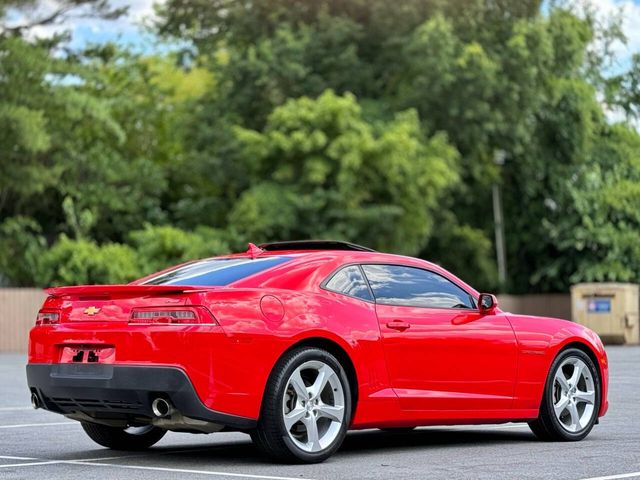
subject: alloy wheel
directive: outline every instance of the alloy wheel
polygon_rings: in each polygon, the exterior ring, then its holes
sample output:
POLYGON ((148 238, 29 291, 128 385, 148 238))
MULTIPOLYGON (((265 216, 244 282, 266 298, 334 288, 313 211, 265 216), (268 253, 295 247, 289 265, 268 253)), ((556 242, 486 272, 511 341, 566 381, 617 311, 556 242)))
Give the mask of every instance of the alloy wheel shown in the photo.
POLYGON ((338 375, 330 365, 318 360, 312 360, 304 363, 295 369, 288 381, 285 390, 282 404, 284 425, 290 439, 301 449, 306 452, 315 453, 330 447, 339 435, 345 418, 345 397, 342 383, 338 375))
POLYGON ((595 401, 596 397, 594 377, 584 361, 576 357, 567 357, 558 367, 555 373, 553 385, 553 408, 555 416, 563 428, 569 432, 576 433, 587 427, 592 419, 595 412, 595 401))

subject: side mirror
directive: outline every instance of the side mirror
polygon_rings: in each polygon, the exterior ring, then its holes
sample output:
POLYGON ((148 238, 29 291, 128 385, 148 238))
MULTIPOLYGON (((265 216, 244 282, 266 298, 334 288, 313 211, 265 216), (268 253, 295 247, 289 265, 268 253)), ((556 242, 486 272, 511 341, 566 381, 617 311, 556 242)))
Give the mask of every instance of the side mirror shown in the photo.
POLYGON ((485 314, 490 314, 494 312, 498 306, 498 302, 496 297, 493 294, 483 293, 479 297, 479 301, 478 301, 480 313, 485 314))

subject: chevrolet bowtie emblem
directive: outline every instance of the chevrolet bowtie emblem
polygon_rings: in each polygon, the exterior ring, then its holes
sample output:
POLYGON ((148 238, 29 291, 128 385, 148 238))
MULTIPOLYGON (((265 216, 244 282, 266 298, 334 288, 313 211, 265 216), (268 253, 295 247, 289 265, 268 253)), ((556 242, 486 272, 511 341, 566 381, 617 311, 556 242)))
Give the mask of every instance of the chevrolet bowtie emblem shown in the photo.
POLYGON ((88 315, 92 316, 98 313, 101 309, 94 306, 89 306, 91 307, 85 308, 83 312, 88 315))

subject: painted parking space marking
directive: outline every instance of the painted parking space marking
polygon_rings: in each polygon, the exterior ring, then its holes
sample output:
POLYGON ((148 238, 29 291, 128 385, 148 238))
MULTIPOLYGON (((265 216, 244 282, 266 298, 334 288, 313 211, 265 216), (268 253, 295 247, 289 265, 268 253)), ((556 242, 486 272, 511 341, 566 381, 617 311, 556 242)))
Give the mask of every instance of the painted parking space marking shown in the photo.
POLYGON ((0 407, 0 412, 23 411, 30 410, 34 410, 32 406, 14 406, 12 407, 0 407))
MULTIPOLYGON (((242 478, 266 480, 300 480, 302 477, 292 477, 276 476, 242 473, 214 471, 207 470, 187 469, 143 466, 137 465, 128 465, 105 463, 100 463, 84 460, 43 460, 41 461, 0 465, 0 468, 18 468, 48 465, 69 465, 113 468, 122 469, 150 471, 200 475, 222 477, 242 478)), ((25 458, 23 457, 1 457, 4 458, 25 458)), ((111 457, 114 458, 123 458, 121 457, 111 457)))
POLYGON ((640 478, 640 471, 635 472, 621 474, 617 474, 606 476, 593 477, 581 479, 582 480, 613 480, 633 478, 640 478))
POLYGON ((21 428, 39 427, 44 426, 49 426, 72 425, 76 425, 76 422, 64 421, 66 422, 61 422, 39 423, 24 424, 8 425, 0 425, 0 429, 21 428))
POLYGON ((133 453, 110 456, 106 456, 70 459, 61 459, 15 456, 0 455, 0 459, 18 461, 20 460, 36 462, 66 462, 70 461, 77 462, 96 462, 116 460, 122 460, 134 458, 139 458, 171 455, 210 451, 212 447, 210 444, 202 447, 190 448, 172 448, 165 450, 150 450, 145 453, 133 453))
POLYGON ((188 474, 197 474, 211 476, 259 479, 270 480, 299 480, 303 477, 291 477, 250 474, 204 470, 157 467, 130 465, 125 465, 105 463, 70 461, 59 462, 62 463, 89 466, 96 466, 149 471, 166 472, 188 474))
POLYGON ((86 462, 103 461, 123 459, 143 457, 152 455, 150 454, 134 454, 130 455, 124 455, 105 457, 96 457, 90 458, 74 459, 66 460, 64 461, 86 462))
POLYGON ((49 465, 62 463, 59 461, 43 461, 41 462, 32 462, 13 464, 8 464, 0 465, 0 468, 13 468, 31 466, 49 465))

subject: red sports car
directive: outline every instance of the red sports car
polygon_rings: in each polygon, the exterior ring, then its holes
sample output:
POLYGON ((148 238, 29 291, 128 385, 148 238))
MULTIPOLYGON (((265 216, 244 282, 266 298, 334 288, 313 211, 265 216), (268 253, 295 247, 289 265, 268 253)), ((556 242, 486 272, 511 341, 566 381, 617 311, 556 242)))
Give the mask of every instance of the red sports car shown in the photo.
POLYGON ((501 312, 493 295, 480 293, 439 266, 418 259, 383 253, 344 242, 307 241, 250 245, 248 252, 196 261, 159 272, 127 285, 52 287, 31 332, 27 373, 33 405, 79 421, 95 442, 114 449, 141 449, 155 444, 168 430, 204 433, 233 430, 249 433, 258 447, 280 461, 320 462, 338 450, 348 429, 403 429, 426 425, 526 422, 541 440, 582 440, 607 410, 608 363, 604 348, 597 334, 573 322, 501 312))

